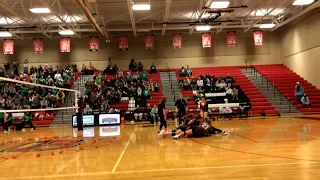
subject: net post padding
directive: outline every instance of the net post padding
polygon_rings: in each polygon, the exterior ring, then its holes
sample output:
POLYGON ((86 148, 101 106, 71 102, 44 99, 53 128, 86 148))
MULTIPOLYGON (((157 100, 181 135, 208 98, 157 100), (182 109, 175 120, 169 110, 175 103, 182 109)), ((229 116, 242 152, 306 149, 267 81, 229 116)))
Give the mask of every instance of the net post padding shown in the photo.
POLYGON ((78 96, 80 93, 79 91, 71 89, 61 88, 53 86, 42 85, 40 84, 36 84, 28 82, 22 81, 6 78, 0 77, 0 80, 5 81, 7 81, 15 83, 24 84, 32 86, 37 86, 52 89, 56 89, 65 91, 74 92, 75 94, 75 105, 71 107, 65 107, 55 108, 37 109, 27 109, 9 110, 0 110, 0 112, 9 113, 25 112, 29 112, 46 111, 56 111, 60 110, 73 109, 77 110, 78 109, 78 105, 77 100, 78 96))

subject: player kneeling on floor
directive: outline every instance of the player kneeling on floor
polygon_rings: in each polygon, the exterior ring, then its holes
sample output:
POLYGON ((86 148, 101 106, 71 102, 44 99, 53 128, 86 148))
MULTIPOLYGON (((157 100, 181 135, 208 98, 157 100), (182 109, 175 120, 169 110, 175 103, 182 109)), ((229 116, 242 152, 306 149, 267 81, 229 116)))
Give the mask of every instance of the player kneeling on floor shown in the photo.
POLYGON ((170 132, 166 132, 164 131, 158 134, 161 136, 165 135, 170 134, 173 136, 173 139, 177 139, 183 137, 204 137, 209 136, 212 134, 218 134, 220 133, 227 134, 227 132, 216 128, 212 126, 209 120, 201 120, 199 115, 197 115, 192 119, 190 120, 186 126, 180 126, 177 130, 173 130, 170 132))

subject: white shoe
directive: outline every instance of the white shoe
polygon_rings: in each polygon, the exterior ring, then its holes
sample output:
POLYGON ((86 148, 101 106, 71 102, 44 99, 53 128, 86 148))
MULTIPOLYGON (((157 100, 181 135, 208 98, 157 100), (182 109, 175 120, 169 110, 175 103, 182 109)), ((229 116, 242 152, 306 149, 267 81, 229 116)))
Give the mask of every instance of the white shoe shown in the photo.
POLYGON ((4 131, 5 134, 9 133, 7 132, 9 131, 4 131))
POLYGON ((30 131, 33 131, 34 129, 35 128, 31 128, 30 131))
POLYGON ((177 135, 176 135, 171 138, 175 139, 177 139, 181 138, 177 135))
POLYGON ((163 135, 165 131, 163 130, 161 130, 158 134, 159 137, 163 137, 163 135))
POLYGON ((134 124, 136 122, 132 120, 131 123, 134 124))
POLYGON ((24 129, 23 127, 22 132, 25 132, 25 128, 24 129))
POLYGON ((157 125, 156 121, 155 123, 154 121, 154 125, 157 125))
POLYGON ((228 134, 225 130, 223 133, 223 135, 227 135, 228 134))

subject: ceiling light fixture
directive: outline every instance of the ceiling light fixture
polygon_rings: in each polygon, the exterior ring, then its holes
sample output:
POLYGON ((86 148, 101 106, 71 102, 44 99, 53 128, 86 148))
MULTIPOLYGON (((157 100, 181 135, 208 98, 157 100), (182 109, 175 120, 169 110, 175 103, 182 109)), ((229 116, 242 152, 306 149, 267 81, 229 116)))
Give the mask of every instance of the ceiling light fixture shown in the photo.
POLYGON ((132 7, 133 10, 139 11, 146 10, 150 10, 151 8, 150 4, 133 4, 132 7))
POLYGON ((199 31, 209 31, 211 28, 211 26, 196 26, 196 30, 199 31))
POLYGON ((314 2, 314 0, 294 0, 296 1, 292 4, 295 5, 308 5, 314 2))
POLYGON ((74 32, 71 30, 62 30, 58 32, 60 35, 74 35, 74 32))
POLYGON ((0 37, 12 37, 12 34, 8 32, 4 31, 3 31, 1 32, 0 33, 0 37))
POLYGON ((50 9, 46 8, 32 8, 30 9, 29 9, 32 13, 41 14, 51 13, 50 9))
POLYGON ((260 27, 262 29, 269 29, 275 27, 275 24, 261 24, 260 27))
POLYGON ((229 6, 230 2, 228 1, 215 1, 211 3, 210 8, 218 9, 221 8, 227 8, 229 6))

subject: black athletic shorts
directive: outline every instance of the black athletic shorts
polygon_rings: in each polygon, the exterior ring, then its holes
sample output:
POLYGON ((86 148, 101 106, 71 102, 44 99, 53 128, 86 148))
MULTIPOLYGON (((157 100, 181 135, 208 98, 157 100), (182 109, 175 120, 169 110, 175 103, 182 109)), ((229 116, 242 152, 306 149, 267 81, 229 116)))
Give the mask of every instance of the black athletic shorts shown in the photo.
POLYGON ((197 137, 195 138, 200 137, 205 137, 206 136, 206 132, 204 128, 200 127, 193 127, 192 129, 193 137, 197 137))

